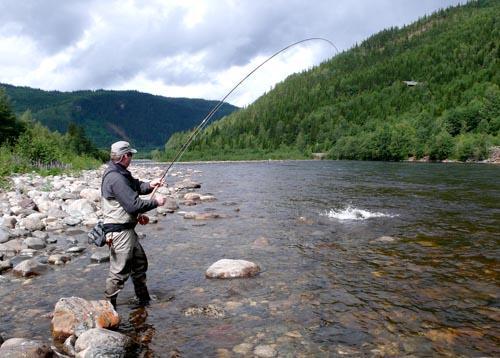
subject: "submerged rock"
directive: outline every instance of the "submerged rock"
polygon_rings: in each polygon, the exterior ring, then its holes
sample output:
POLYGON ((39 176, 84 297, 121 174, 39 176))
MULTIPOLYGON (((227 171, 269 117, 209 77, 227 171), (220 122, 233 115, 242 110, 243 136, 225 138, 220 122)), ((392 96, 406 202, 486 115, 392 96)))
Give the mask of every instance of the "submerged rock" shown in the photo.
POLYGON ((397 240, 397 238, 389 236, 382 236, 378 238, 371 241, 369 242, 374 244, 379 243, 389 243, 393 242, 397 240))
POLYGON ((40 358, 51 357, 53 356, 53 352, 49 345, 38 340, 30 340, 23 338, 11 338, 6 341, 1 345, 0 350, 0 357, 11 358, 23 357, 32 358, 40 358))
POLYGON ((205 274, 207 278, 238 278, 251 277, 257 275, 260 271, 260 267, 254 263, 249 261, 243 260, 221 259, 210 266, 207 270, 205 274))
POLYGON ((76 341, 75 345, 76 357, 124 357, 127 353, 128 348, 132 346, 132 340, 127 336, 121 333, 101 328, 93 328, 81 334, 76 341))
POLYGON ((78 336, 89 329, 96 328, 116 328, 120 322, 120 318, 118 314, 114 309, 110 302, 105 300, 95 301, 90 301, 77 297, 70 297, 68 298, 61 298, 57 303, 55 307, 51 325, 52 327, 52 336, 58 340, 63 340, 72 335, 78 336))
POLYGON ((211 318, 223 318, 225 315, 225 311, 221 308, 213 304, 208 304, 208 305, 200 307, 197 306, 188 308, 183 312, 185 316, 203 316, 211 318))
POLYGON ((25 260, 16 265, 13 270, 14 274, 19 275, 17 276, 27 277, 39 275, 45 271, 46 271, 47 267, 48 266, 39 262, 35 259, 28 259, 30 260, 25 260))
POLYGON ((86 250, 86 248, 82 246, 74 246, 69 248, 65 251, 68 253, 80 253, 86 250))
POLYGON ((271 345, 260 345, 254 348, 254 355, 258 357, 266 358, 270 358, 275 357, 277 353, 275 348, 271 345))
POLYGON ((55 255, 50 255, 48 258, 48 263, 51 264, 58 265, 62 265, 71 260, 70 256, 69 256, 62 254, 53 254, 55 255))

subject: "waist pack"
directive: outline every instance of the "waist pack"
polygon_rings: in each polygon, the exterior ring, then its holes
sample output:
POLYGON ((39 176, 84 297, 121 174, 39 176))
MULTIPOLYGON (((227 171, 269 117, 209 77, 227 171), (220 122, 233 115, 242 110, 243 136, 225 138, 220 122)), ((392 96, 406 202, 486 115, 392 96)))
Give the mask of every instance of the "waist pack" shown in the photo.
POLYGON ((136 224, 135 222, 120 224, 104 224, 103 222, 99 221, 90 231, 87 236, 88 236, 88 243, 93 244, 99 247, 105 246, 106 242, 106 234, 112 232, 120 232, 126 230, 135 228, 136 224))

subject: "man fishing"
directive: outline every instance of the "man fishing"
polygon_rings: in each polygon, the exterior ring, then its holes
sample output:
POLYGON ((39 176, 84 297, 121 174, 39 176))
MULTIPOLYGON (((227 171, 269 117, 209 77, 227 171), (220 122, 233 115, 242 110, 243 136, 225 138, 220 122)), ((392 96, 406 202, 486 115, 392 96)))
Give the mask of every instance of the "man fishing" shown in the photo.
POLYGON ((132 276, 135 292, 140 306, 145 306, 149 304, 151 299, 146 285, 146 273, 148 266, 148 261, 142 246, 139 242, 135 227, 137 223, 146 224, 150 220, 142 214, 165 204, 165 197, 159 197, 149 200, 142 199, 138 196, 148 194, 163 184, 162 179, 156 179, 150 182, 143 182, 133 177, 127 169, 131 162, 133 154, 137 152, 127 141, 119 141, 111 145, 111 159, 103 176, 101 191, 101 195, 104 229, 106 233, 106 241, 110 249, 110 264, 109 275, 106 281, 105 295, 115 308, 118 293, 122 290, 127 279, 132 276))

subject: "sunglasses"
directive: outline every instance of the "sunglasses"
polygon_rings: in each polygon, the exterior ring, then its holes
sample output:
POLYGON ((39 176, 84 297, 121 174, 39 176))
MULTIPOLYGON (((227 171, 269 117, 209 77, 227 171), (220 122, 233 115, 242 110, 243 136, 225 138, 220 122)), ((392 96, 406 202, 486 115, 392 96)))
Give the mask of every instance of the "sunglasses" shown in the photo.
POLYGON ((128 158, 129 156, 129 158, 133 156, 133 153, 129 152, 125 154, 128 158))

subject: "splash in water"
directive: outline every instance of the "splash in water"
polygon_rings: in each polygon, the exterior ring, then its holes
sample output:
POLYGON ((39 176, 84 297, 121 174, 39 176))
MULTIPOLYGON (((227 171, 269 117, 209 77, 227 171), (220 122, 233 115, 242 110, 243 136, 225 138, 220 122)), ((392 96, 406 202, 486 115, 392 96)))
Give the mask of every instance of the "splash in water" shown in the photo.
POLYGON ((394 217, 398 215, 385 214, 378 212, 372 212, 365 210, 359 209, 354 207, 348 206, 348 208, 335 210, 336 209, 331 209, 324 214, 325 216, 339 220, 362 220, 379 217, 394 217))

